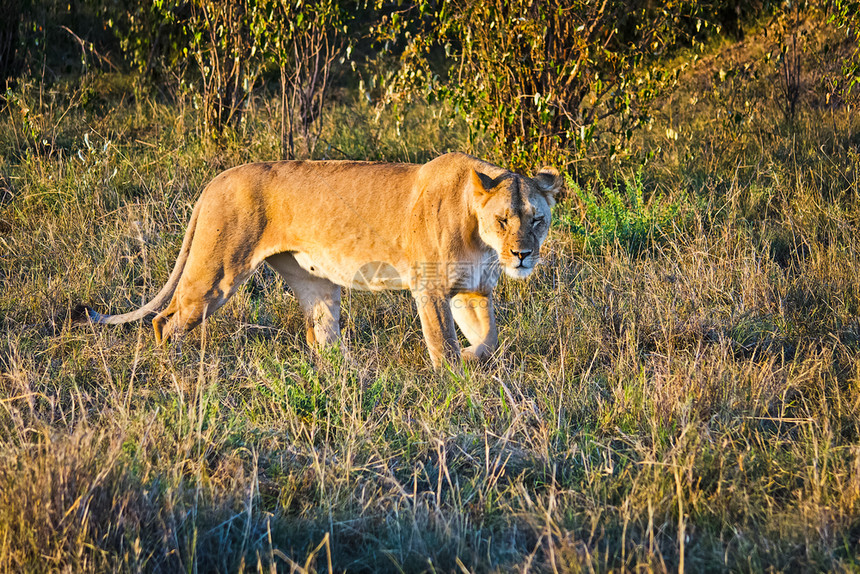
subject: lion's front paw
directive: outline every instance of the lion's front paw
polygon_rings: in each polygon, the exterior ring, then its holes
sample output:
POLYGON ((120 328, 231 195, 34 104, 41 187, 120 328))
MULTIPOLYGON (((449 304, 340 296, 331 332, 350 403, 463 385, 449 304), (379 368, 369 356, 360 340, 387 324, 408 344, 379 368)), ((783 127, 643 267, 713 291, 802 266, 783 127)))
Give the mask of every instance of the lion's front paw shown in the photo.
POLYGON ((484 361, 487 357, 485 352, 481 349, 474 345, 466 348, 461 351, 461 355, 463 362, 470 363, 478 363, 484 361))

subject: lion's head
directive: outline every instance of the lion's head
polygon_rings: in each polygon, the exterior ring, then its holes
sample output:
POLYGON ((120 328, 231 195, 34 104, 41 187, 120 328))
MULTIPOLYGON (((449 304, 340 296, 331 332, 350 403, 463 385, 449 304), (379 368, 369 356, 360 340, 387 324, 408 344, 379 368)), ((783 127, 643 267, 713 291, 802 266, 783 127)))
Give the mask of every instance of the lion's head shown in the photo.
POLYGON ((548 233, 551 221, 551 209, 555 202, 555 196, 562 185, 558 171, 552 168, 542 168, 532 179, 508 172, 494 179, 476 171, 471 171, 471 185, 477 206, 478 231, 482 240, 497 252, 500 265, 509 276, 518 279, 527 277, 538 263, 540 248, 548 233))

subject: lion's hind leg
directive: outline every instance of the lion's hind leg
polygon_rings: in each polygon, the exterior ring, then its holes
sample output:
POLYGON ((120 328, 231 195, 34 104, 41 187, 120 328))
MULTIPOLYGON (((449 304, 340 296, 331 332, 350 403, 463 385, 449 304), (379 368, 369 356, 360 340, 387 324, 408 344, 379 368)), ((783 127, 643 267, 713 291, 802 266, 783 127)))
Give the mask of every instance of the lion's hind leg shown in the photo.
POLYGON ((280 253, 270 257, 266 260, 284 279, 297 299, 305 317, 306 325, 306 340, 309 346, 317 345, 323 347, 334 344, 340 339, 340 314, 341 288, 327 279, 314 276, 302 268, 290 253, 280 253))
POLYGON ((250 276, 254 268, 228 277, 221 268, 212 273, 199 274, 193 279, 187 279, 183 276, 168 306, 153 319, 156 341, 160 344, 173 340, 197 327, 226 303, 236 291, 250 276))
POLYGON ((199 326, 203 320, 211 315, 230 298, 220 294, 207 299, 183 297, 178 302, 176 294, 166 309, 157 315, 153 320, 156 342, 160 344, 178 340, 181 336, 199 326))

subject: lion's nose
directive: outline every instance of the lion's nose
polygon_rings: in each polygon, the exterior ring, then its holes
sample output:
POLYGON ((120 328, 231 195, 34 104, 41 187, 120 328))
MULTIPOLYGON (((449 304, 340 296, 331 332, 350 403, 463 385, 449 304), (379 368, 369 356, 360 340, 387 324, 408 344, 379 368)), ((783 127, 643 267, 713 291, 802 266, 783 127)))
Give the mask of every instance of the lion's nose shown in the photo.
POLYGON ((511 253, 515 256, 519 258, 521 262, 525 260, 532 252, 531 250, 525 251, 517 251, 511 250, 511 253))

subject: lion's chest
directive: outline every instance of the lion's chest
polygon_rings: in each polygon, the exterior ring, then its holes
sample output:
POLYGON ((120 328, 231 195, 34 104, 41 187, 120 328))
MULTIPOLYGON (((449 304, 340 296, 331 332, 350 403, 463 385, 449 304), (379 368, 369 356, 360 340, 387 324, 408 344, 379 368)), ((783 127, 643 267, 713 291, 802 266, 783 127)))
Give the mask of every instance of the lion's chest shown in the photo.
POLYGON ((493 288, 497 283, 499 276, 499 270, 498 259, 495 252, 488 251, 481 253, 476 253, 469 257, 462 257, 456 260, 436 261, 418 261, 413 263, 410 275, 410 282, 411 288, 421 290, 428 289, 433 290, 437 288, 447 292, 482 292, 493 288))

